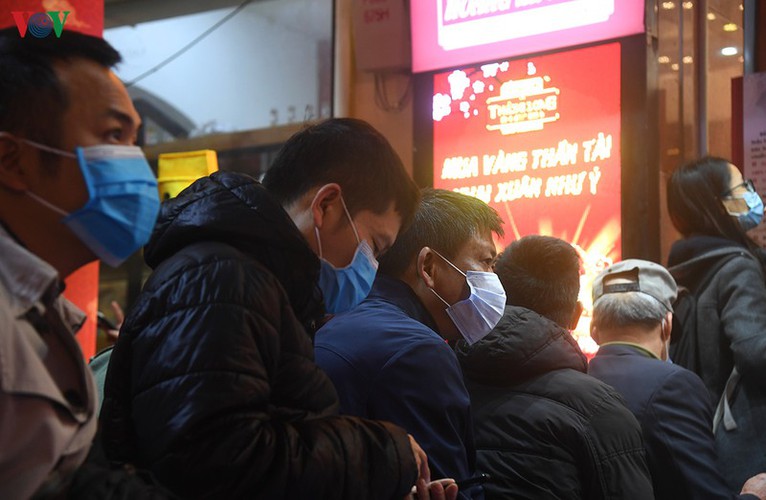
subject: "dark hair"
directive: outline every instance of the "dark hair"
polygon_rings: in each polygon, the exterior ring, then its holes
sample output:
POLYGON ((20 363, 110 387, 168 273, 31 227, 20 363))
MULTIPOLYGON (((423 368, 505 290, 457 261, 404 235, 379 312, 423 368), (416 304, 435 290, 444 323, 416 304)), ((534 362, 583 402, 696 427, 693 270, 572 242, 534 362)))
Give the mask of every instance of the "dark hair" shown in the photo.
POLYGON ((514 242, 502 253, 495 266, 495 270, 506 292, 506 304, 528 308, 566 328, 570 326, 577 302, 580 288, 580 259, 578 253, 570 243, 554 237, 537 235, 529 235, 514 242))
POLYGON ((426 246, 433 248, 449 260, 453 259, 463 245, 474 235, 487 230, 503 236, 502 221, 496 211, 481 200, 455 192, 444 190, 427 188, 422 191, 422 198, 411 225, 398 238, 393 246, 380 260, 379 271, 394 277, 400 277, 414 260, 421 249, 426 246))
POLYGON ((0 131, 5 131, 56 147, 60 145, 63 115, 69 103, 67 93, 55 73, 54 64, 80 58, 90 60, 109 69, 121 60, 120 54, 103 39, 64 29, 59 39, 53 36, 38 39, 29 33, 22 39, 15 27, 0 30, 0 131))
POLYGON ((263 179, 264 185, 284 206, 294 202, 314 187, 329 183, 338 183, 341 187, 344 200, 351 215, 366 209, 378 214, 385 212, 393 201, 395 209, 402 219, 403 228, 409 224, 419 198, 418 187, 406 171, 399 157, 385 137, 363 120, 336 117, 308 127, 292 136, 283 146, 263 179))
POLYGON ((667 204, 672 223, 681 234, 686 237, 692 234, 706 235, 724 238, 738 243, 754 251, 758 247, 748 236, 736 220, 728 214, 721 200, 721 196, 729 190, 731 179, 728 160, 707 156, 682 165, 673 172, 667 183, 667 204))

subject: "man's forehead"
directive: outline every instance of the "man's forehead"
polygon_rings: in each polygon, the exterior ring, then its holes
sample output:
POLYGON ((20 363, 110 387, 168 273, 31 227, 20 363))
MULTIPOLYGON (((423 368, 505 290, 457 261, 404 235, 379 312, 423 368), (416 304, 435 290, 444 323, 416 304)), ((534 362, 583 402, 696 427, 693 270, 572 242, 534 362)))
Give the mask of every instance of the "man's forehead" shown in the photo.
POLYGON ((477 259, 484 258, 488 255, 494 257, 497 253, 491 231, 488 230, 484 231, 475 231, 471 236, 461 247, 458 253, 460 257, 477 259))
POLYGON ((86 116, 91 116, 96 119, 121 116, 137 123, 140 119, 124 86, 114 72, 93 61, 80 58, 56 63, 57 76, 66 90, 70 103, 70 109, 86 116))

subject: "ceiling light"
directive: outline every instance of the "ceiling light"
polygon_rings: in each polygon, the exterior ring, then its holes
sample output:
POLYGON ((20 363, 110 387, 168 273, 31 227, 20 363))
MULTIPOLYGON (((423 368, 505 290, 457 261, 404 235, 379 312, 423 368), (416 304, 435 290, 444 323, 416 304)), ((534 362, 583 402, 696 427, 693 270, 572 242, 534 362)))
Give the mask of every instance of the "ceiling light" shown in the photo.
POLYGON ((739 6, 739 10, 742 11, 744 10, 743 4, 740 4, 739 6))
POLYGON ((716 15, 714 13, 710 12, 707 15, 707 19, 711 21, 712 21, 716 19, 716 15))
POLYGON ((723 25, 723 30, 727 32, 734 32, 738 30, 739 29, 736 23, 727 23, 723 25))
POLYGON ((683 63, 686 64, 690 64, 694 61, 693 60, 692 56, 684 56, 682 60, 683 63))
POLYGON ((674 63, 671 65, 671 69, 674 71, 678 71, 679 69, 679 65, 678 63, 674 63))
POLYGON ((661 64, 666 64, 670 62, 670 58, 667 56, 659 56, 658 58, 658 62, 661 64))
POLYGON ((721 54, 725 56, 732 56, 738 54, 738 50, 737 47, 723 47, 725 48, 721 49, 721 54))
POLYGON ((670 10, 675 8, 675 3, 671 1, 666 1, 662 3, 662 8, 666 10, 670 10))
POLYGON ((682 5, 684 9, 689 10, 693 8, 693 2, 689 1, 688 1, 682 3, 682 5))

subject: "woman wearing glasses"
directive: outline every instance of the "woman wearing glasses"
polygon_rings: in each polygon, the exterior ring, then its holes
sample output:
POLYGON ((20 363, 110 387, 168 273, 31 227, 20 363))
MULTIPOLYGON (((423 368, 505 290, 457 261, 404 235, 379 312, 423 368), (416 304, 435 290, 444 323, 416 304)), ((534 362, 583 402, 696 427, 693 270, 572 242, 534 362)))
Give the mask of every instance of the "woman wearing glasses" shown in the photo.
POLYGON ((736 167, 723 158, 706 157, 682 166, 673 172, 667 187, 667 202, 672 223, 684 238, 673 243, 667 264, 679 286, 687 289, 696 300, 696 307, 685 321, 696 321, 696 335, 689 338, 689 329, 675 324, 670 351, 671 359, 696 372, 708 388, 715 413, 714 428, 721 469, 731 489, 739 488, 749 477, 766 470, 766 290, 764 267, 766 254, 746 233, 760 224, 764 214, 764 205, 752 182, 744 179, 736 167))

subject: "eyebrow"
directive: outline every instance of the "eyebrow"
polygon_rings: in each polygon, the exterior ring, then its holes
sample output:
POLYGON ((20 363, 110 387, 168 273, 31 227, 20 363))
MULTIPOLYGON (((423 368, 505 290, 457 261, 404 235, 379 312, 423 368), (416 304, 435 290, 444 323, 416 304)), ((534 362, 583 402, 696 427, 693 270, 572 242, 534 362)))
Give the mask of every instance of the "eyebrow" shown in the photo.
POLYGON ((132 116, 118 109, 114 108, 111 108, 107 111, 107 115, 111 117, 116 119, 126 125, 137 129, 141 126, 140 119, 137 122, 132 116))

